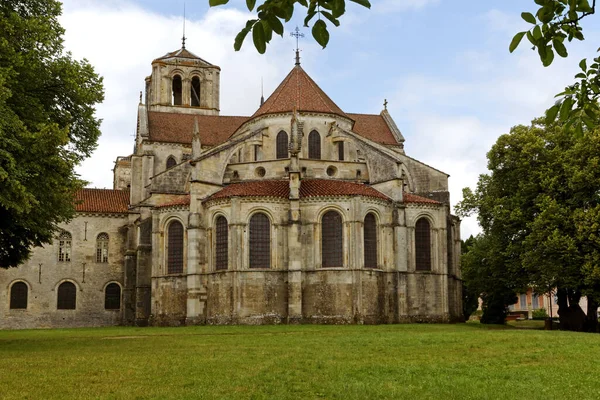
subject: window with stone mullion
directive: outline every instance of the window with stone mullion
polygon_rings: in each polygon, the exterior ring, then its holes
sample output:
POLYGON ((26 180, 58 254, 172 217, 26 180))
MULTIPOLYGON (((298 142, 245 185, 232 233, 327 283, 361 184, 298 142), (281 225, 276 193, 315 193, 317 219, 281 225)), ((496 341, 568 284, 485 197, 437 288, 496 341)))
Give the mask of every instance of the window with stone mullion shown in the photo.
POLYGON ((227 220, 224 216, 219 216, 216 221, 216 266, 215 266, 217 270, 226 270, 228 267, 228 225, 227 220))
POLYGON ((341 215, 335 211, 329 211, 322 216, 321 229, 322 234, 321 241, 322 263, 322 267, 326 268, 331 267, 343 267, 343 227, 341 215))
POLYGON ((265 214, 259 213, 252 216, 249 229, 249 268, 271 268, 271 259, 270 226, 270 222, 268 218, 265 214))

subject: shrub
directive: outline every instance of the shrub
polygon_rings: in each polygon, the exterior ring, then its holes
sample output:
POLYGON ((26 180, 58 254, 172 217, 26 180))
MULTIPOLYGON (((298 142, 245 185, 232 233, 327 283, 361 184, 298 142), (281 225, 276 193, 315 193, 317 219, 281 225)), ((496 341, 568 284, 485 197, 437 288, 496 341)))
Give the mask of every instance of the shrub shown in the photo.
POLYGON ((541 309, 533 310, 532 315, 532 319, 537 320, 543 320, 549 317, 545 309, 543 308, 539 308, 541 309))

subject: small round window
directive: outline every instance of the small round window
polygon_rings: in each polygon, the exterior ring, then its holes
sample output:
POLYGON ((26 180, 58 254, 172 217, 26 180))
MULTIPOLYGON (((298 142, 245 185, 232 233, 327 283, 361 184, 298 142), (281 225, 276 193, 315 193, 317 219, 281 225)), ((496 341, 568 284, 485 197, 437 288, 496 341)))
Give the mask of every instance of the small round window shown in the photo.
POLYGON ((327 175, 331 177, 335 176, 337 173, 337 168, 333 166, 329 166, 326 171, 327 175))
POLYGON ((258 177, 262 177, 261 178, 265 176, 266 172, 265 168, 261 167, 257 167, 255 171, 255 175, 258 177))

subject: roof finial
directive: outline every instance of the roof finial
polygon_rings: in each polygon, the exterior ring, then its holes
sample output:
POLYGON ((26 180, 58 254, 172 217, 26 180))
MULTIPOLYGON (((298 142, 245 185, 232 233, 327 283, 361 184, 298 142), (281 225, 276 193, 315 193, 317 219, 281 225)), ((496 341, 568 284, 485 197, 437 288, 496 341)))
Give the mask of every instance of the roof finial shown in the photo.
POLYGON ((183 15, 183 28, 182 45, 182 49, 185 49, 185 39, 186 41, 185 32, 185 2, 184 0, 183 15))
POLYGON ((387 107, 388 103, 387 99, 384 99, 384 109, 387 110, 387 107))
POLYGON ((139 96, 139 103, 142 104, 142 91, 140 91, 139 96))
POLYGON ((300 32, 300 30, 297 26, 296 29, 289 35, 296 38, 297 45, 296 48, 296 61, 295 65, 300 67, 300 57, 299 40, 300 38, 304 38, 304 34, 300 32))
POLYGON ((263 77, 261 77, 261 97, 260 106, 262 107, 264 103, 264 90, 263 81, 263 77))

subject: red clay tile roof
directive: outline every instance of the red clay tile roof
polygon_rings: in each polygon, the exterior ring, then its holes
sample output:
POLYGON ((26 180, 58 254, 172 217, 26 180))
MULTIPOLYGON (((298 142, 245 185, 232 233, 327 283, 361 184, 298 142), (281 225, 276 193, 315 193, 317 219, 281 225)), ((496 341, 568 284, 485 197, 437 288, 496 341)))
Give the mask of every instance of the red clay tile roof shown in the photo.
POLYGON ((162 208, 174 206, 188 206, 190 203, 190 195, 184 195, 167 203, 161 204, 156 206, 155 208, 162 208))
POLYGON ((308 75, 300 66, 296 66, 292 70, 272 94, 258 110, 254 113, 253 117, 274 113, 292 112, 295 107, 298 111, 313 112, 319 112, 335 114, 349 118, 323 91, 308 75))
POLYGON ((412 194, 408 193, 403 193, 403 201, 406 203, 428 204, 436 204, 438 205, 443 203, 430 199, 412 194))
POLYGON ((156 112, 148 111, 149 132, 150 140, 158 142, 189 144, 191 145, 194 127, 194 119, 197 117, 201 143, 212 146, 220 144, 226 141, 242 124, 248 120, 248 117, 230 116, 216 116, 196 115, 177 113, 156 112))
MULTIPOLYGON (((377 198, 385 200, 390 200, 387 196, 368 186, 363 184, 333 180, 311 179, 301 180, 300 193, 300 198, 339 196, 361 196, 377 198)), ((209 197, 206 201, 237 196, 244 197, 264 197, 289 198, 289 180, 266 180, 260 181, 246 182, 231 184, 209 197)))
POLYGON ((76 201, 75 208, 77 212, 113 213, 128 213, 129 197, 129 190, 96 189, 84 188, 76 193, 75 200, 76 201))
POLYGON ((349 113, 348 116, 355 121, 353 131, 366 138, 375 142, 386 145, 397 145, 399 144, 395 138, 390 128, 381 115, 361 114, 355 114, 349 113))

